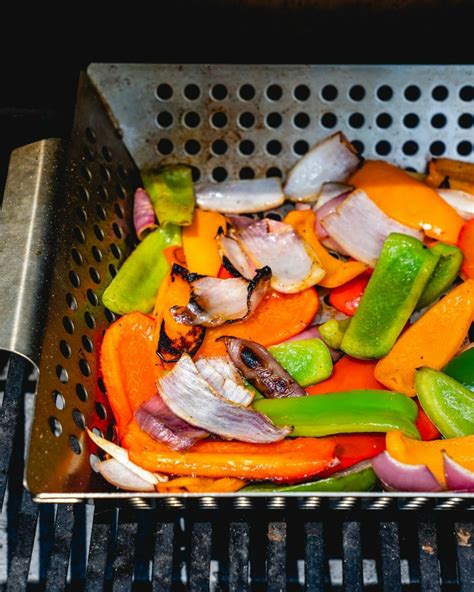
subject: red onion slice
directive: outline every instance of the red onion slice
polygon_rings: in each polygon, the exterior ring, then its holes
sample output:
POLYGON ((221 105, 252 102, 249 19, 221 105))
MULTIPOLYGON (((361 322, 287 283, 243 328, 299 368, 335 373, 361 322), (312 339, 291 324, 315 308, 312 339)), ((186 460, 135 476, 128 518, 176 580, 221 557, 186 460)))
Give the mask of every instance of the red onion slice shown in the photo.
POLYGON ((270 219, 264 219, 250 225, 239 231, 237 237, 243 249, 258 267, 269 266, 272 272, 271 287, 277 291, 287 293, 294 293, 315 285, 324 277, 325 273, 315 253, 295 231, 291 225, 270 219))
POLYGON ((98 462, 95 465, 96 470, 101 474, 104 479, 114 486, 126 491, 145 492, 154 492, 155 488, 154 485, 148 482, 129 470, 113 457, 104 461, 98 462))
POLYGON ((448 490, 456 492, 470 492, 474 491, 474 472, 462 466, 454 460, 444 451, 443 453, 444 467, 444 471, 448 490))
POLYGON ((465 220, 469 220, 474 218, 474 195, 461 190, 447 189, 436 189, 438 195, 446 202, 465 220))
POLYGON ((423 240, 422 232, 403 225, 390 218, 361 190, 354 190, 335 211, 322 219, 321 223, 330 236, 339 244, 354 258, 374 267, 384 243, 390 233, 396 232, 408 235, 423 240))
POLYGON ((137 188, 134 195, 133 210, 133 220, 134 226, 138 239, 141 240, 151 231, 157 228, 153 206, 149 194, 142 188, 137 188))
POLYGON ((218 211, 225 214, 257 213, 277 207, 283 204, 284 198, 280 180, 272 176, 271 178, 243 180, 197 186, 196 192, 196 200, 199 207, 203 209, 218 211))
POLYGON ((244 386, 242 379, 229 360, 224 357, 211 357, 207 358, 200 358, 194 363, 200 374, 210 385, 215 390, 225 398, 236 403, 246 406, 250 405, 254 397, 254 392, 244 386))
POLYGON ((288 174, 284 189, 284 193, 290 200, 311 202, 316 200, 321 191, 323 184, 327 182, 343 182, 359 167, 361 160, 352 146, 343 134, 339 132, 325 139, 312 148, 306 155, 295 164, 288 174))
POLYGON ((271 279, 271 271, 268 266, 258 270, 254 278, 249 282, 242 278, 231 278, 225 279, 199 276, 194 280, 192 274, 188 275, 191 288, 191 298, 186 306, 175 306, 170 309, 175 321, 188 325, 197 325, 207 327, 213 327, 244 320, 250 316, 256 309, 269 290, 271 279))
POLYGON ((199 429, 183 420, 172 412, 164 402, 159 394, 157 394, 140 406, 135 412, 135 417, 140 428, 154 439, 166 444, 175 450, 185 450, 193 446, 197 441, 206 437, 209 435, 206 431, 199 429))
POLYGON ((187 422, 224 438, 254 443, 267 443, 279 441, 289 434, 292 428, 275 426, 266 416, 249 408, 230 401, 219 395, 199 373, 191 358, 185 353, 170 372, 159 379, 159 389, 164 401, 173 412, 187 422))
POLYGON ((412 465, 400 462, 392 457, 386 450, 371 460, 372 466, 377 476, 386 490, 414 492, 437 492, 442 491, 442 487, 433 474, 426 465, 412 465))
POLYGON ((235 366, 239 370, 246 380, 267 398, 280 398, 306 396, 306 392, 282 367, 265 347, 253 341, 227 336, 218 339, 224 341, 229 356, 235 366))

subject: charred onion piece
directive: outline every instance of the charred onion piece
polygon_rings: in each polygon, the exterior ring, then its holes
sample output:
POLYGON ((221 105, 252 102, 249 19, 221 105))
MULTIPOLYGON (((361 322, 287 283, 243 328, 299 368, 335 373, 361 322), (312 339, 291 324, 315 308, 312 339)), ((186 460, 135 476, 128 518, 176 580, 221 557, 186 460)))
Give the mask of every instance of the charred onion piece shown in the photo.
POLYGON ((159 379, 159 389, 163 399, 168 407, 177 415, 187 422, 227 439, 234 439, 254 443, 267 443, 279 441, 292 432, 290 427, 277 427, 264 415, 242 405, 232 402, 218 394, 201 375, 190 357, 185 353, 170 372, 159 379))
POLYGON ((305 392, 298 384, 280 365, 265 347, 252 341, 229 336, 218 338, 224 341, 229 356, 236 367, 249 382, 267 398, 280 398, 306 396, 305 392))
POLYGON ((209 357, 198 359, 195 364, 200 374, 216 391, 227 399, 245 406, 249 406, 252 401, 255 394, 252 391, 244 386, 243 381, 240 375, 235 369, 233 365, 229 359, 225 357, 209 357))

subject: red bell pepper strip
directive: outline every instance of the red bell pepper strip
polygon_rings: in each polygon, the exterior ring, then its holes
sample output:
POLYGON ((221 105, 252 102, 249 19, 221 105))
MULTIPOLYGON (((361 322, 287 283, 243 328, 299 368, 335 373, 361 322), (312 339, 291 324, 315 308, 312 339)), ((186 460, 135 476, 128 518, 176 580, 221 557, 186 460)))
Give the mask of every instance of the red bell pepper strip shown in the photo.
POLYGON ((315 395, 328 393, 354 390, 358 389, 367 390, 376 389, 374 390, 386 389, 383 385, 375 379, 374 372, 376 365, 376 361, 365 361, 345 356, 338 361, 334 366, 332 376, 328 379, 324 381, 306 388, 306 392, 311 395, 315 395))
POLYGON ((335 453, 340 462, 339 464, 324 471, 320 474, 321 479, 340 471, 342 471, 362 461, 372 458, 376 456, 385 450, 385 434, 341 434, 333 437, 336 443, 336 449, 335 453))
POLYGON ((418 416, 416 424, 422 440, 425 441, 429 441, 437 439, 441 437, 441 434, 434 424, 431 421, 421 406, 421 405, 417 398, 415 401, 418 407, 418 416))
POLYGON ((370 278, 371 271, 367 271, 352 280, 332 290, 329 297, 329 301, 332 306, 341 312, 349 316, 353 316, 357 308, 370 278))
POLYGON ((466 279, 474 279, 474 218, 464 224, 459 235, 458 246, 462 251, 464 256, 464 260, 460 270, 466 279))

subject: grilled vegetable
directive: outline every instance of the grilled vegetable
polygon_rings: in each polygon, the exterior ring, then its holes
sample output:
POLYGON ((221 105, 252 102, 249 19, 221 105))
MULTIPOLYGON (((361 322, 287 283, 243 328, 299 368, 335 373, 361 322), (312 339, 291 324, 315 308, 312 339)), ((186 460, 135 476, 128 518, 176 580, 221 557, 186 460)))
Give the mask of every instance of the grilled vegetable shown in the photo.
POLYGON ((333 366, 330 352, 322 340, 318 339, 305 339, 303 340, 293 341, 272 346, 267 349, 276 360, 296 381, 300 386, 305 387, 322 381, 328 378, 332 372, 333 366))
POLYGON ((330 348, 335 349, 339 349, 346 331, 350 323, 350 319, 338 320, 332 319, 321 325, 320 325, 319 329, 321 336, 324 341, 330 348))
POLYGON ((443 372, 457 381, 474 393, 474 348, 471 347, 455 357, 444 367, 443 372))
POLYGON ((417 308, 420 309, 430 305, 449 288, 457 277, 463 258, 462 252, 456 247, 444 243, 438 242, 430 250, 440 257, 433 273, 428 281, 418 302, 417 308))
POLYGON ((149 172, 142 175, 145 188, 150 196, 160 226, 164 227, 170 224, 175 224, 181 226, 189 225, 192 223, 195 204, 191 170, 189 167, 182 165, 171 165, 165 167, 158 173, 149 172))

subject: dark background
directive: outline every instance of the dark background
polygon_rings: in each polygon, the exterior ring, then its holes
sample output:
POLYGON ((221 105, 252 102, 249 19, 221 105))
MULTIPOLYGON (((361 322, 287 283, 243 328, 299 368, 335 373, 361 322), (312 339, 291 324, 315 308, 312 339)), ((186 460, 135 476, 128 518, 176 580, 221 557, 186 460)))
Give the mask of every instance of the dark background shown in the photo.
MULTIPOLYGON (((91 62, 306 63, 474 63, 474 1, 410 0, 292 0, 199 0, 166 2, 158 0, 143 7, 138 4, 118 5, 71 3, 66 8, 71 12, 65 16, 59 8, 46 14, 42 5, 37 14, 25 6, 19 7, 19 15, 3 14, 0 38, 0 192, 1 196, 10 151, 15 147, 47 136, 67 136, 71 121, 78 73, 91 62)), ((8 12, 16 7, 8 3, 8 12)))

